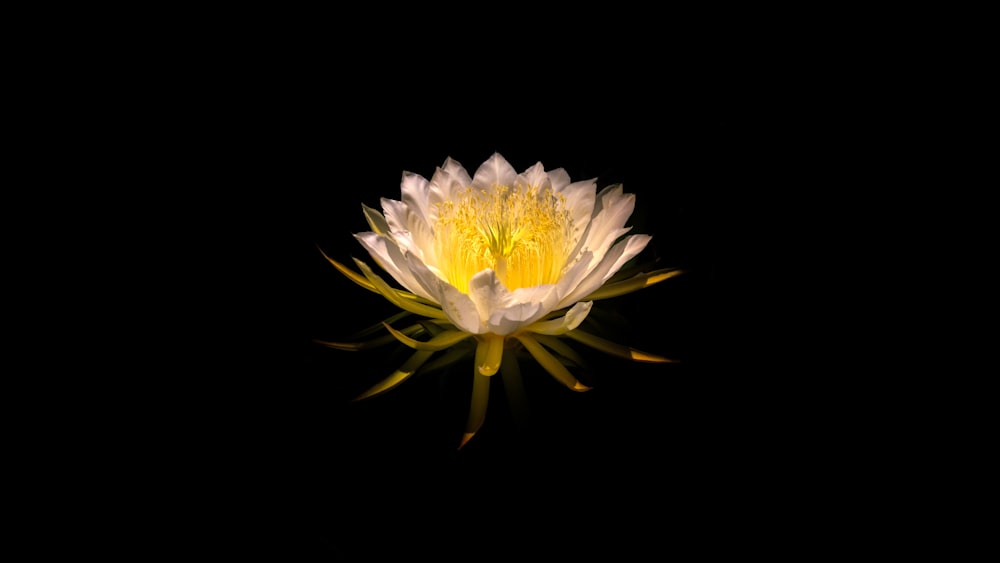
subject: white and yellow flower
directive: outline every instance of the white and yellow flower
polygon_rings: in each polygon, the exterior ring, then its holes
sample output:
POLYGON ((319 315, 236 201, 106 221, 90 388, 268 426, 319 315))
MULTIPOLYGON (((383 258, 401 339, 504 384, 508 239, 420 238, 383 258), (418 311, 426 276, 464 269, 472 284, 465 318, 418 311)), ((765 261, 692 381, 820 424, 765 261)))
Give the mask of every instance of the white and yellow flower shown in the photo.
POLYGON ((519 173, 499 154, 494 154, 471 175, 457 162, 448 158, 429 180, 417 174, 404 172, 401 184, 402 200, 381 199, 382 212, 363 205, 363 212, 372 230, 354 235, 379 266, 404 289, 392 287, 363 261, 355 260, 361 274, 325 257, 340 271, 361 286, 380 294, 404 311, 378 326, 387 329, 391 336, 355 344, 320 342, 338 349, 358 350, 396 339, 416 351, 397 371, 355 399, 364 399, 392 389, 429 362, 436 352, 452 349, 432 362, 438 365, 458 359, 474 345, 475 360, 471 410, 460 448, 478 431, 485 417, 490 377, 500 371, 504 380, 519 378, 515 352, 522 347, 554 378, 574 391, 589 391, 565 366, 579 356, 557 337, 566 337, 598 350, 642 362, 667 362, 672 360, 613 343, 579 329, 595 301, 635 291, 679 274, 677 269, 662 269, 621 279, 612 277, 647 246, 651 236, 631 234, 625 224, 634 210, 635 196, 624 192, 621 185, 609 186, 598 193, 596 180, 573 182, 564 169, 546 170, 540 162, 519 173), (412 314, 424 319, 399 330, 390 324, 412 314))

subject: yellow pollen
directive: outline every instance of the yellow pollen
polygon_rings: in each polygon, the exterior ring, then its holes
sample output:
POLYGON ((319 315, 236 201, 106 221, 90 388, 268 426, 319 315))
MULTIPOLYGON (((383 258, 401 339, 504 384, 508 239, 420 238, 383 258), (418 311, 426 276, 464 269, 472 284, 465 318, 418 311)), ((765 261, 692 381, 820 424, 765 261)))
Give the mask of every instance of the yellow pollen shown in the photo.
POLYGON ((438 268, 446 280, 460 290, 467 293, 469 281, 477 273, 488 268, 493 269, 503 284, 511 290, 556 282, 561 276, 571 250, 573 227, 564 196, 532 186, 517 185, 512 187, 496 185, 492 191, 467 188, 450 201, 438 204, 438 220, 434 227, 438 268))

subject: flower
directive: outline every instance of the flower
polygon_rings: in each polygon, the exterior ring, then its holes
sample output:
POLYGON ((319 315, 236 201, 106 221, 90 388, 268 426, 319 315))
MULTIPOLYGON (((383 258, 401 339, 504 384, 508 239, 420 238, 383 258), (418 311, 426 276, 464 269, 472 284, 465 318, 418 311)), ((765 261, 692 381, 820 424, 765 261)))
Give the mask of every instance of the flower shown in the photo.
POLYGON ((397 340, 416 350, 400 368, 354 400, 364 399, 394 388, 427 363, 435 353, 452 349, 436 360, 438 366, 453 362, 474 349, 473 389, 469 420, 459 448, 476 434, 485 417, 490 378, 500 370, 506 386, 519 376, 516 354, 522 347, 553 377, 573 391, 589 391, 568 369, 580 357, 557 337, 566 337, 597 350, 642 362, 670 362, 665 358, 616 344, 580 329, 595 300, 613 297, 640 289, 680 274, 678 269, 662 269, 626 277, 612 277, 647 246, 651 236, 631 233, 625 225, 635 206, 635 197, 616 184, 597 192, 596 180, 573 182, 563 168, 546 171, 540 161, 519 174, 500 154, 494 154, 471 175, 457 162, 449 157, 430 179, 404 171, 401 183, 402 200, 381 199, 382 212, 361 204, 371 230, 354 235, 374 261, 404 289, 392 287, 363 261, 354 259, 361 274, 324 255, 336 268, 362 287, 380 294, 404 311, 370 330, 369 334, 384 326, 390 336, 361 343, 317 342, 337 349, 358 350, 397 340), (401 330, 390 325, 411 314, 424 319, 401 330))

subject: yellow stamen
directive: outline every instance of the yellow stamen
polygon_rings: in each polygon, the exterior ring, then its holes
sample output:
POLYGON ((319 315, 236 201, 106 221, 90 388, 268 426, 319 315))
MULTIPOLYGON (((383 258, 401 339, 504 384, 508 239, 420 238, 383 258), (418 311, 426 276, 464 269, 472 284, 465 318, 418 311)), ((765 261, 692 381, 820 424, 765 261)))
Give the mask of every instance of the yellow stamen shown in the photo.
POLYGON ((493 191, 467 189, 452 201, 438 204, 438 220, 434 228, 438 267, 447 281, 463 292, 468 292, 469 281, 477 273, 488 268, 493 269, 502 283, 511 290, 556 282, 561 276, 571 250, 573 226, 563 195, 533 186, 516 185, 512 187, 497 185, 493 191))

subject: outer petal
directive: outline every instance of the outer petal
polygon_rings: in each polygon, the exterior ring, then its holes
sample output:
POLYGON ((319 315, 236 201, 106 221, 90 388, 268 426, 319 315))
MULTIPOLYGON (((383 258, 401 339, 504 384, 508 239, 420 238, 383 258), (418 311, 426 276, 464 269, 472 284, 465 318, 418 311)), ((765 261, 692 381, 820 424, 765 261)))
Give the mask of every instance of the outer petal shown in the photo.
POLYGON ((429 181, 419 174, 404 172, 401 181, 401 201, 418 214, 421 219, 426 223, 429 204, 430 188, 429 181))
POLYGON ((628 237, 622 242, 626 245, 620 256, 617 257, 604 278, 605 282, 616 273, 632 258, 639 254, 648 244, 652 237, 644 234, 636 234, 628 237))
POLYGON ((578 244, 574 255, 585 250, 593 251, 592 267, 596 267, 603 258, 609 247, 622 235, 631 229, 623 227, 634 209, 635 201, 635 194, 623 194, 620 184, 603 189, 597 196, 595 207, 595 214, 578 244))
POLYGON ((591 264, 593 254, 589 251, 585 251, 574 264, 567 269, 557 283, 556 293, 558 297, 557 308, 570 304, 566 298, 580 285, 592 269, 591 264))
POLYGON ((564 316, 564 327, 567 331, 576 329, 588 315, 592 308, 593 303, 591 300, 586 302, 577 302, 564 316))
POLYGON ((400 259, 397 269, 401 270, 405 269, 409 275, 415 288, 421 288, 423 292, 412 291, 440 305, 442 310, 451 322, 460 329, 471 334, 480 334, 487 332, 485 324, 480 318, 479 312, 469 296, 463 293, 450 284, 439 277, 425 264, 412 254, 408 254, 400 259))
POLYGON ((588 315, 593 305, 593 301, 588 301, 584 302, 579 302, 574 305, 561 317, 545 321, 537 322, 527 327, 527 331, 550 335, 560 335, 577 328, 588 315))
POLYGON ((382 198, 380 200, 384 215, 389 226, 391 232, 404 232, 410 230, 410 214, 409 207, 404 203, 400 201, 387 198, 382 198))
POLYGON ((564 185, 557 191, 566 197, 566 202, 573 224, 573 242, 579 242, 582 238, 593 217, 596 197, 596 183, 593 179, 564 185))
POLYGON ((499 185, 508 186, 513 186, 517 176, 517 174, 513 167, 498 153, 494 153, 491 157, 480 166, 476 171, 472 181, 472 187, 477 190, 483 190, 492 191, 494 187, 499 185))
POLYGON ((440 285, 441 297, 440 304, 445 314, 452 323, 461 330, 474 334, 481 334, 487 332, 485 325, 482 321, 475 305, 470 297, 449 284, 442 281, 440 285))
POLYGON ((493 269, 486 269, 473 276, 469 283, 468 294, 474 303, 479 313, 481 319, 489 319, 493 313, 504 309, 511 301, 510 291, 504 286, 493 269))
POLYGON ((429 267, 412 255, 408 255, 406 258, 409 269, 418 284, 432 295, 432 300, 440 305, 443 311, 450 321, 459 329, 472 334, 481 334, 487 331, 478 311, 471 298, 437 276, 429 267))
POLYGON ((418 258, 417 254, 409 253, 404 256, 407 267, 411 273, 416 283, 419 284, 430 297, 433 302, 441 304, 443 297, 443 290, 442 285, 448 285, 441 278, 431 271, 430 267, 418 258))
POLYGON ((363 232, 355 235, 355 237, 386 272, 390 274, 398 283, 413 293, 429 300, 436 301, 435 297, 425 289, 421 283, 415 278, 404 254, 393 240, 387 236, 377 234, 373 232, 363 232))
POLYGON ((373 232, 380 234, 384 234, 388 233, 390 229, 386 220, 382 213, 362 203, 362 209, 366 219, 373 232))
POLYGON ((417 209, 401 201, 382 198, 381 202, 387 224, 394 238, 406 251, 415 253, 424 261, 436 264, 436 256, 433 243, 433 235, 430 227, 417 209))
POLYGON ((630 259, 640 253, 648 243, 651 237, 647 235, 632 235, 614 245, 603 257, 600 262, 572 292, 559 302, 559 307, 564 307, 575 303, 603 285, 616 271, 630 259))

